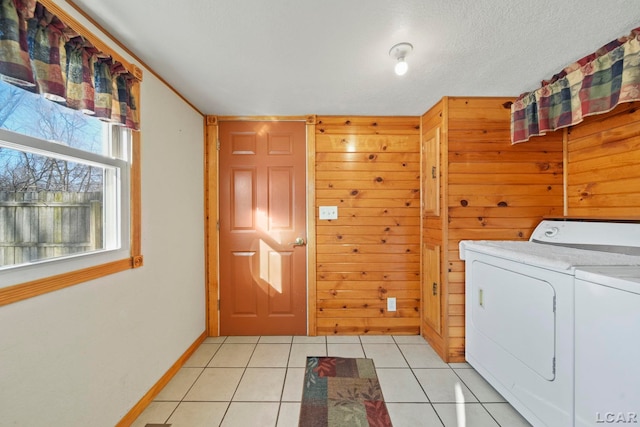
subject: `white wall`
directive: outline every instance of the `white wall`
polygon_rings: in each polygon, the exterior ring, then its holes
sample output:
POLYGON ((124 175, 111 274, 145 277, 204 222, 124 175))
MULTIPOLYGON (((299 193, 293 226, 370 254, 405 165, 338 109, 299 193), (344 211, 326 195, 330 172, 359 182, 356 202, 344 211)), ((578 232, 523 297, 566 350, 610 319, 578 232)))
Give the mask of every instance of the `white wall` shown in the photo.
MULTIPOLYGON (((204 217, 203 196, 203 118, 145 69, 141 92, 142 152, 142 250, 145 265, 141 268, 127 271, 5 306, 0 307, 0 425, 64 427, 75 426, 114 426, 205 330, 204 217)), ((81 17, 68 11, 90 28, 81 17)))

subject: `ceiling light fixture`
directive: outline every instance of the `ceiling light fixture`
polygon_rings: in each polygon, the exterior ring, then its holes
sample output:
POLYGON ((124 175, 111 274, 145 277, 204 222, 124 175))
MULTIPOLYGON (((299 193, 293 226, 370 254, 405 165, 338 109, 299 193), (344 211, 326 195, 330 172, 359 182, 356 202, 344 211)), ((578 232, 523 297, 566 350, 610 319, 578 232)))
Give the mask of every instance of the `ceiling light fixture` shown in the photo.
POLYGON ((403 42, 395 45, 389 50, 389 55, 397 61, 394 70, 397 75, 401 76, 407 73, 408 67, 405 57, 412 51, 413 47, 410 43, 403 42))

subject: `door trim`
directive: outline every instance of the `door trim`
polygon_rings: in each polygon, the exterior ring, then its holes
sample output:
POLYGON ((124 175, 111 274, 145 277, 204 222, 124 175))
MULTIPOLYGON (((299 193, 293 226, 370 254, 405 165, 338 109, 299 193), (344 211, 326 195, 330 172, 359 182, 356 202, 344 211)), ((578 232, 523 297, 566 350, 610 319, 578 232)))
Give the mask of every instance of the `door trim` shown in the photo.
POLYGON ((308 318, 307 325, 307 335, 312 336, 317 336, 317 328, 316 303, 317 299, 316 290, 316 226, 315 204, 316 196, 315 190, 316 138, 316 115, 311 115, 306 117, 307 145, 307 235, 307 313, 308 318))
POLYGON ((217 149, 218 131, 218 121, 217 116, 205 116, 204 125, 205 129, 204 158, 204 181, 205 239, 205 307, 206 331, 208 336, 219 336, 219 315, 211 316, 211 307, 217 307, 219 292, 218 232, 217 228, 219 208, 218 195, 218 153, 217 149))
POLYGON ((306 204, 307 254, 307 335, 313 336, 317 335, 316 308, 316 242, 315 193, 315 145, 316 115, 300 116, 221 116, 207 115, 204 120, 205 132, 204 156, 205 198, 205 265, 206 323, 208 336, 219 336, 220 329, 218 300, 219 296, 219 233, 218 229, 219 213, 219 159, 217 147, 218 135, 218 124, 223 121, 304 121, 306 125, 306 173, 307 181, 306 204), (215 315, 212 315, 212 310, 215 306, 215 315))

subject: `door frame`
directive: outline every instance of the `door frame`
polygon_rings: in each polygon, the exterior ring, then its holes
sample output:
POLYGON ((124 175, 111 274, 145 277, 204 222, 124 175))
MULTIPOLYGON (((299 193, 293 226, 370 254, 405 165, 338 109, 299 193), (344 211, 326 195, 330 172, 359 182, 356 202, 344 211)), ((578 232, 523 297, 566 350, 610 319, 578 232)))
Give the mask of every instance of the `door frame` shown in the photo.
POLYGON ((208 336, 219 336, 220 326, 219 301, 219 232, 218 227, 220 214, 219 209, 219 160, 218 127, 220 122, 227 121, 301 121, 306 123, 306 169, 307 189, 306 193, 307 271, 307 335, 314 337, 317 333, 316 310, 316 230, 315 199, 315 151, 316 115, 300 116, 224 116, 206 115, 204 121, 204 181, 205 237, 205 289, 206 331, 208 336))

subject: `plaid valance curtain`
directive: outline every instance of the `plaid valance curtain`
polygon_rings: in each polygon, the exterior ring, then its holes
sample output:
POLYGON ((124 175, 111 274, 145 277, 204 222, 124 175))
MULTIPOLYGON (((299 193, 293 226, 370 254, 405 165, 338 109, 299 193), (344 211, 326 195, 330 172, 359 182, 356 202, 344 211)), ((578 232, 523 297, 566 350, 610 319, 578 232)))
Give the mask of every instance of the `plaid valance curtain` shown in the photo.
POLYGON ((36 0, 0 0, 0 79, 41 95, 52 101, 97 117, 106 121, 126 126, 133 129, 139 129, 139 121, 135 98, 131 93, 135 78, 123 65, 97 49, 88 41, 50 12, 36 0))
POLYGON ((608 112, 621 103, 636 101, 640 100, 640 27, 633 30, 629 35, 610 42, 592 54, 585 57, 567 67, 547 81, 543 81, 541 88, 521 95, 511 106, 511 139, 513 144, 526 141, 531 137, 580 123, 587 116, 608 112))

